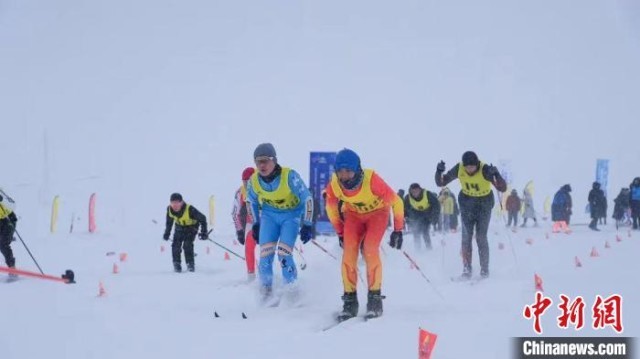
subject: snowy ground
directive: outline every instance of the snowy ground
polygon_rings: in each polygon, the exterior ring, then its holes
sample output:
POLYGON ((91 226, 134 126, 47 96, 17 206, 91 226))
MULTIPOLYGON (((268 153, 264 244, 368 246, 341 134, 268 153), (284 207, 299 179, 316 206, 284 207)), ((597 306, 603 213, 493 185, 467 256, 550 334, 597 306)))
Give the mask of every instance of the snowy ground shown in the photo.
MULTIPOLYGON (((255 284, 245 284, 244 264, 238 259, 224 260, 224 252, 209 242, 197 242, 197 273, 172 273, 169 244, 159 240, 161 229, 155 224, 123 236, 83 233, 25 238, 46 272, 57 275, 69 267, 75 271, 78 284, 68 285, 25 278, 12 284, 0 283, 0 302, 2 322, 0 337, 4 359, 49 357, 54 358, 301 358, 408 358, 416 356, 418 328, 422 327, 439 335, 434 358, 509 358, 510 337, 533 335, 532 323, 522 317, 523 307, 534 300, 533 274, 538 273, 544 280, 545 294, 554 299, 554 306, 543 318, 544 335, 553 336, 615 336, 611 328, 596 332, 591 329, 590 309, 596 294, 607 296, 617 293, 624 297, 623 320, 625 336, 638 336, 640 319, 637 273, 633 266, 640 247, 640 232, 619 231, 621 242, 616 241, 616 232, 610 225, 597 234, 577 225, 573 234, 546 235, 548 225, 520 230, 516 233, 504 229, 495 218, 490 237, 492 277, 476 285, 451 282, 450 277, 460 273, 459 234, 436 235, 432 252, 416 251, 410 235, 406 237, 405 248, 417 261, 445 300, 414 270, 404 256, 385 245, 383 294, 387 294, 384 316, 374 321, 346 323, 327 331, 321 331, 330 321, 331 314, 340 308, 341 287, 338 263, 309 243, 303 249, 309 267, 300 272, 299 283, 303 295, 298 305, 283 304, 276 308, 263 308, 258 305, 255 284), (572 297, 582 295, 586 302, 586 328, 579 332, 556 328, 558 296, 561 292, 572 297), (100 280, 104 283, 107 297, 97 297, 100 280), (128 261, 120 264, 117 257, 120 252, 128 252, 128 261), (588 257, 593 246, 601 253, 599 258, 588 257), (583 268, 574 268, 574 256, 582 260, 583 268), (111 274, 115 262, 119 265, 120 274, 111 274), (499 250, 499 241, 506 246, 499 250), (605 249, 606 240, 612 248, 605 249)), ((19 243, 14 243, 20 268, 35 269, 19 243)), ((339 256, 340 250, 333 237, 325 237, 318 241, 339 256)), ((242 254, 242 247, 232 245, 232 236, 213 237, 242 254)), ((360 286, 361 311, 366 299, 365 288, 360 286)))

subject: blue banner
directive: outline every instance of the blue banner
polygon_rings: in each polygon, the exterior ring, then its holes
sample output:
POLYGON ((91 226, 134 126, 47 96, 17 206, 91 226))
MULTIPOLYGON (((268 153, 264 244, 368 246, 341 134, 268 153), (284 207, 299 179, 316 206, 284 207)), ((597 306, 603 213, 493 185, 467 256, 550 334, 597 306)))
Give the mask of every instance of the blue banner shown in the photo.
POLYGON ((316 230, 318 234, 334 234, 335 232, 327 216, 325 208, 325 202, 322 196, 322 192, 330 182, 334 169, 336 154, 336 152, 310 152, 310 177, 309 184, 313 199, 317 205, 315 207, 319 209, 316 225, 316 230))
POLYGON ((609 163, 609 159, 597 159, 596 174, 596 182, 600 183, 601 187, 605 195, 608 199, 608 185, 609 163))

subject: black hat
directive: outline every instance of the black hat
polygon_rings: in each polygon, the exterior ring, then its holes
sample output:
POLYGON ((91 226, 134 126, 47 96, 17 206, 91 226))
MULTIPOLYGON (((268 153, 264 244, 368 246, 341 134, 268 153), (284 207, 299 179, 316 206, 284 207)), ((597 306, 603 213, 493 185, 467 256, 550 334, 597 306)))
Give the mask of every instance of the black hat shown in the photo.
POLYGON ((171 202, 176 201, 183 201, 182 195, 179 193, 173 193, 172 195, 171 193, 170 200, 171 202))
POLYGON ((417 183, 412 183, 409 188, 409 190, 417 189, 421 189, 421 186, 417 183))
POLYGON ((463 154, 462 159, 463 166, 468 166, 473 165, 478 166, 480 163, 479 159, 475 152, 471 151, 468 151, 463 154))

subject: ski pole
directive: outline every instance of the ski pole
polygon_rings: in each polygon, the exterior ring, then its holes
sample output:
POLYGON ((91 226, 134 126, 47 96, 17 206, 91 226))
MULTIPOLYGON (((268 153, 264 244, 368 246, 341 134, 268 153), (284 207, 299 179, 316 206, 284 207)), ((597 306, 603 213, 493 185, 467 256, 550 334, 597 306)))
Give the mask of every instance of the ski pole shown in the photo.
POLYGON ((300 266, 301 270, 305 270, 307 266, 307 262, 302 253, 298 248, 294 246, 294 248, 299 255, 302 261, 301 265, 300 266))
POLYGON ((403 250, 402 252, 404 255, 410 262, 419 272, 424 279, 428 282, 439 297, 444 300, 444 298, 440 292, 439 292, 435 286, 428 278, 420 268, 416 262, 411 258, 407 252, 403 250))
POLYGON ((331 253, 318 243, 317 244, 316 240, 314 240, 310 241, 324 252, 331 257, 336 260, 338 260, 338 258, 331 253))
POLYGON ((30 256, 36 265, 42 275, 44 275, 44 273, 43 271, 34 257, 26 244, 16 229, 15 232, 15 233, 18 237, 30 256))
POLYGON ((228 248, 209 238, 206 239, 209 240, 209 241, 222 248, 230 253, 243 260, 245 260, 245 257, 242 256, 233 251, 228 248))
POLYGON ((224 249, 230 253, 243 260, 245 260, 246 259, 242 256, 233 251, 217 242, 209 238, 208 237, 210 233, 211 233, 213 229, 212 229, 207 232, 207 240, 224 249))

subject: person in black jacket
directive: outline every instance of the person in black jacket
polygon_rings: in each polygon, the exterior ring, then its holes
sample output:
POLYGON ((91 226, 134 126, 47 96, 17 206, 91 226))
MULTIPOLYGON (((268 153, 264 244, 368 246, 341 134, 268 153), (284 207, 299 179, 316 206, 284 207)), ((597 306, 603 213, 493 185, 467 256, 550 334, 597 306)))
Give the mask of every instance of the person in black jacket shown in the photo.
POLYGON ((631 213, 633 224, 633 229, 635 230, 639 229, 640 221, 640 177, 636 177, 630 185, 630 203, 631 213))
POLYGON ((15 213, 3 202, 3 198, 0 194, 0 251, 4 257, 6 265, 11 268, 15 268, 15 258, 11 247, 11 243, 13 240, 13 235, 15 231, 17 220, 15 213))
POLYGON ((480 260, 481 269, 480 274, 483 278, 489 276, 489 248, 487 235, 492 209, 494 205, 494 198, 491 185, 501 192, 506 192, 506 183, 496 167, 481 162, 476 154, 470 150, 463 154, 461 162, 457 164, 445 174, 445 164, 443 160, 438 163, 435 178, 436 185, 442 187, 456 179, 460 180, 461 190, 458 199, 460 207, 462 226, 462 236, 461 251, 463 263, 463 272, 460 279, 469 279, 472 275, 472 241, 474 230, 476 231, 476 239, 480 260))
POLYGON ((630 188, 622 188, 618 196, 614 200, 614 209, 613 213, 612 218, 616 220, 616 229, 618 229, 621 223, 624 221, 626 213, 627 213, 630 207, 630 188))
POLYGON ((588 200, 590 207, 590 213, 592 219, 589 228, 595 231, 600 231, 597 227, 598 221, 604 214, 606 210, 606 199, 603 191, 599 182, 594 182, 590 191, 588 195, 588 200))
POLYGON ((440 204, 435 194, 422 188, 418 183, 412 183, 409 189, 409 193, 404 198, 405 217, 407 224, 414 236, 416 248, 420 248, 421 236, 427 250, 432 248, 430 233, 431 224, 438 221, 440 214, 440 204))
POLYGON ((183 248, 187 266, 187 270, 191 272, 195 271, 194 252, 194 242, 200 226, 200 231, 199 238, 202 240, 208 240, 208 234, 206 217, 193 206, 184 202, 182 196, 178 193, 173 193, 170 198, 170 204, 167 208, 166 221, 166 227, 163 238, 165 241, 169 240, 172 228, 175 222, 175 228, 172 246, 172 256, 175 272, 182 272, 181 259, 181 254, 183 248))

